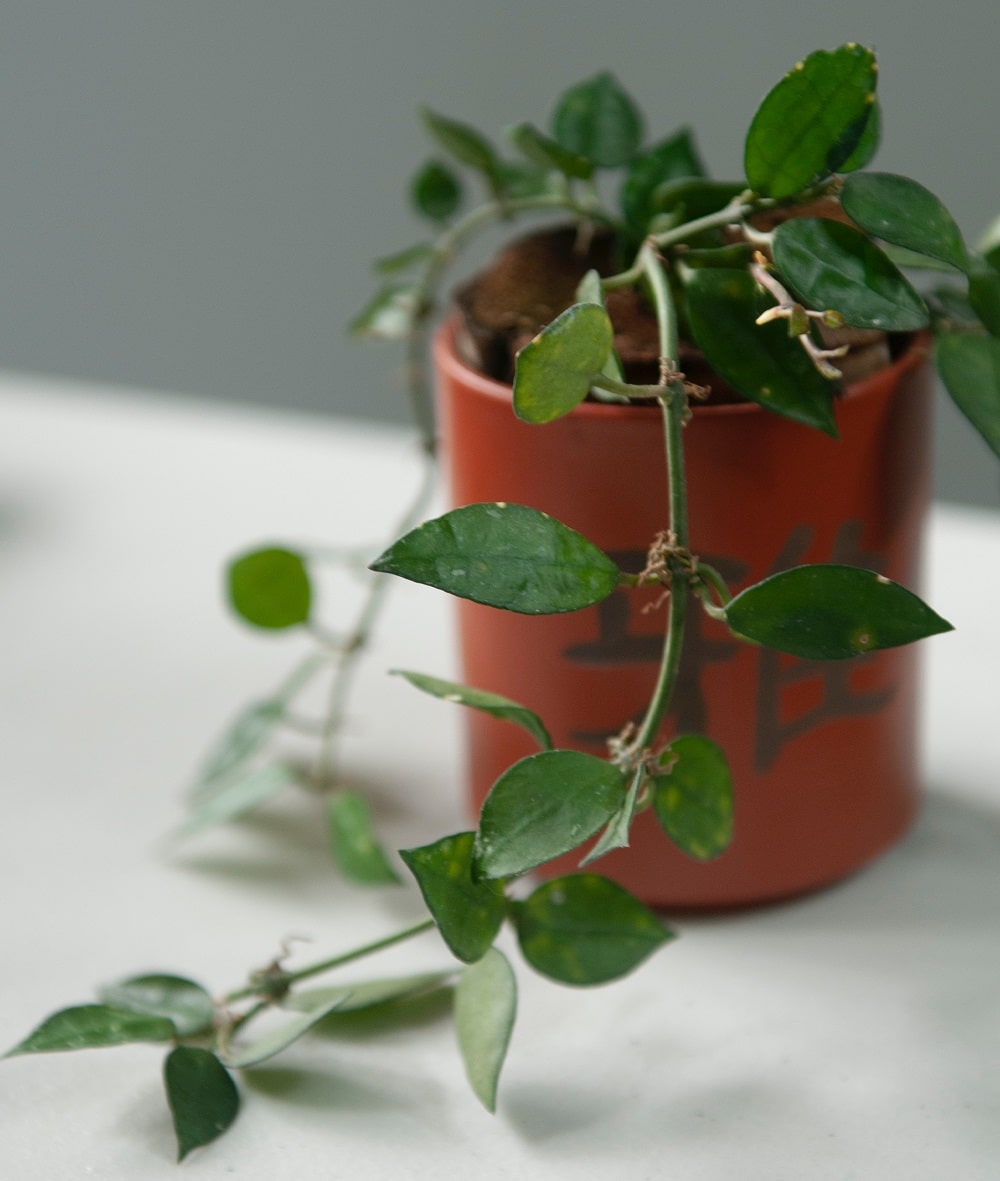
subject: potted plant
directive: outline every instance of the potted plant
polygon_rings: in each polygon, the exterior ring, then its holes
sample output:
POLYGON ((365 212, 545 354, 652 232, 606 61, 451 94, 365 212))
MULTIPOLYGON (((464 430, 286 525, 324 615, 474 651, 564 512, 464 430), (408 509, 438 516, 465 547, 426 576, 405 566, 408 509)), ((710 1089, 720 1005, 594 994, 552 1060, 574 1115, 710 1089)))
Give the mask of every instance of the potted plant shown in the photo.
MULTIPOLYGON (((894 777, 897 811, 878 830, 882 842, 898 831, 911 809, 912 666, 905 645, 950 626, 899 581, 913 574, 925 491, 926 361, 931 345, 949 391, 996 451, 1000 445, 1000 251, 970 252, 941 203, 913 180, 862 171, 878 142, 874 55, 852 44, 809 56, 767 95, 747 133, 746 177, 735 185, 707 181, 687 131, 644 149, 639 112, 614 79, 602 73, 560 99, 550 135, 526 124, 510 132, 522 161, 512 165, 472 128, 428 112, 426 123, 441 147, 486 181, 487 203, 455 220, 461 189, 449 166, 432 163, 413 186, 418 208, 444 227, 434 240, 382 262, 390 280, 357 321, 357 330, 411 340, 411 392, 429 456, 437 438, 423 359, 424 336, 453 253, 484 224, 545 212, 572 217, 571 228, 528 243, 529 257, 556 250, 562 295, 552 302, 546 267, 541 323, 507 317, 501 358, 517 354, 510 388, 455 355, 455 337, 475 338, 451 319, 438 337, 446 461, 459 506, 421 525, 424 488, 374 569, 437 586, 461 598, 467 642, 479 643, 489 614, 533 625, 496 641, 509 666, 491 684, 471 685, 406 671, 416 687, 469 707, 486 745, 473 755, 482 807, 476 827, 403 852, 431 916, 402 932, 292 970, 280 956, 218 999, 186 976, 142 974, 101 991, 97 1003, 55 1013, 10 1052, 18 1054, 146 1041, 168 1045, 164 1077, 181 1157, 227 1129, 240 1106, 231 1071, 269 1059, 330 1015, 455 986, 458 1039, 474 1091, 492 1109, 517 1003, 513 974, 494 940, 508 919, 531 966, 564 984, 599 984, 627 973, 671 936, 660 920, 622 885, 575 863, 627 858, 652 836, 700 869, 723 866, 735 823, 737 850, 754 802, 741 800, 747 756, 746 685, 760 689, 760 652, 852 669, 834 687, 863 701, 862 730, 886 713, 894 736, 880 778, 894 777), (586 704, 594 652, 610 628, 630 657, 606 752, 607 718, 581 724, 535 708, 533 687, 567 650, 586 704), (303 989, 302 982, 435 927, 462 966, 439 973, 303 989), (682 657, 685 632, 718 647, 724 706, 738 718, 724 742, 706 705, 710 733, 675 729, 671 701, 696 691, 682 657), (919 295, 898 265, 947 271, 960 291, 919 295), (595 497, 620 533, 585 537, 573 514, 595 497), (463 443, 463 416, 482 416, 500 461, 490 475, 486 443, 463 443), (573 870, 526 891, 514 884, 526 873, 571 855, 573 870), (620 213, 601 201, 595 177, 624 167, 620 213), (757 519, 764 521, 764 556, 745 556, 739 547, 757 519), (875 369, 840 390, 844 356, 875 369), (855 527, 853 513, 883 499, 873 525, 855 527), (279 1026, 250 1037, 261 1014, 278 1014, 279 1026), (480 410, 468 411, 462 385, 478 386, 480 410), (803 534, 797 510, 806 502, 816 514, 803 534), (505 692, 523 670, 529 670, 524 694, 505 692), (852 565, 845 559, 878 548, 877 561, 852 565), (504 745, 507 730, 540 749, 504 745), (554 468, 583 449, 583 468, 554 468), (498 438, 500 418, 517 428, 510 441, 498 438), (658 654, 649 677, 648 645, 655 629, 658 654), (718 405, 696 406, 709 383, 718 405), (517 490, 538 473, 537 496, 517 490), (825 335, 860 327, 861 338, 825 335), (738 643, 752 659, 736 667, 738 643)), ((374 840, 364 802, 340 786, 331 749, 348 681, 390 580, 377 578, 356 622, 335 637, 316 621, 308 554, 281 545, 245 552, 228 569, 230 603, 247 622, 266 629, 310 628, 318 648, 276 691, 242 711, 200 773, 189 831, 238 815, 294 783, 325 793, 338 861, 356 880, 390 881, 396 874, 374 840), (267 738, 293 721, 292 703, 316 674, 333 668, 333 688, 313 767, 267 759, 267 738)), ((797 870, 755 896, 787 893, 832 877, 829 867, 806 881, 797 870)), ((747 901, 731 881, 701 903, 747 901)), ((841 873, 873 851, 869 843, 838 866, 841 873)), ((799 827, 790 841, 819 856, 799 827)), ((671 899, 686 906, 699 899, 685 887, 671 899)))

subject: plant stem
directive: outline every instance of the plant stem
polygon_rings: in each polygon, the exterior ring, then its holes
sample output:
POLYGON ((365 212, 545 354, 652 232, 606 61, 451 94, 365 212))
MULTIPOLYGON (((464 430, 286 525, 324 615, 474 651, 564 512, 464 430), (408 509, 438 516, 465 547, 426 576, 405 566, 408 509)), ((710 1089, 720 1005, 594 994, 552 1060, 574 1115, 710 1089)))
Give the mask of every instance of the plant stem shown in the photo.
MULTIPOLYGON (((673 545, 686 550, 688 543, 688 528, 683 446, 683 427, 687 410, 687 401, 682 379, 668 376, 670 368, 676 369, 678 342, 676 315, 670 289, 651 243, 646 243, 640 251, 638 261, 650 285, 657 317, 664 390, 661 401, 669 496, 669 529, 673 545)), ((674 577, 671 585, 664 641, 657 681, 645 714, 630 748, 633 762, 647 757, 659 731, 671 698, 678 672, 683 641, 689 592, 688 580, 683 577, 674 577)))
MULTIPOLYGON (((292 972, 278 971, 274 974, 285 989, 303 980, 337 968, 420 935, 434 928, 435 924, 434 919, 428 918, 410 927, 383 938, 341 954, 321 960, 292 972)), ((249 985, 229 992, 223 998, 223 1004, 229 1004, 260 995, 261 990, 259 986, 249 985)))
MULTIPOLYGON (((360 656, 367 645, 392 582, 385 575, 375 574, 354 625, 345 643, 331 682, 326 716, 323 721, 316 767, 316 778, 321 787, 332 783, 334 767, 334 746, 360 656)), ((425 448, 423 468, 416 494, 392 533, 393 539, 401 536, 410 530, 422 517, 435 485, 436 469, 432 455, 425 448)))

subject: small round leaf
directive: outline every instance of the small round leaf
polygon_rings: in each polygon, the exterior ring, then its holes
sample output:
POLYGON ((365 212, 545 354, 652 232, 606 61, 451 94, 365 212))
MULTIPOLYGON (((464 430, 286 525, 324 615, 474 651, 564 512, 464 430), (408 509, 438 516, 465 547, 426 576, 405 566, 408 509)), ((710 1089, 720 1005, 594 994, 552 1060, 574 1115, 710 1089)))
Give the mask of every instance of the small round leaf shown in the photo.
POLYGON ((249 552, 235 559, 229 566, 228 575, 229 601, 235 612, 252 625, 269 630, 283 629, 302 624, 308 620, 311 608, 312 594, 310 581, 303 558, 297 553, 281 547, 268 547, 249 552))
POLYGON ((411 196, 417 210, 432 220, 440 222, 448 219, 457 209, 461 201, 461 187, 456 177, 448 168, 436 161, 431 161, 423 167, 414 179, 411 186, 411 196))
POLYGON ((513 905, 513 916, 521 949, 529 964, 544 975, 564 984, 582 986, 601 984, 626 975, 663 944, 675 937, 656 915, 620 885, 595 874, 577 874, 555 879, 538 888, 526 901, 513 905))
POLYGON ((724 852, 732 839, 733 817, 733 799, 732 780, 725 755, 719 746, 702 735, 685 735, 673 740, 658 761, 667 769, 663 773, 653 775, 653 805, 655 814, 663 830, 682 851, 699 860, 710 860, 724 852))
POLYGON ((546 423, 567 415, 586 398, 595 376, 602 371, 612 350, 614 332, 608 314, 598 303, 579 303, 565 310, 519 352, 516 359, 513 387, 513 402, 515 414, 524 421, 536 424, 546 423))

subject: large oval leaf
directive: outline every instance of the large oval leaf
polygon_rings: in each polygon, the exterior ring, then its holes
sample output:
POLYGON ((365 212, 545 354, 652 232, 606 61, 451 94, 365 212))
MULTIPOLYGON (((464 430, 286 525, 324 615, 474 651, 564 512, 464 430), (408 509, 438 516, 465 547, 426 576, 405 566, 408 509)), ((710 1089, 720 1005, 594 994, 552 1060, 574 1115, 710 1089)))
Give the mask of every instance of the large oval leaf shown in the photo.
POLYGON ((516 1015, 517 989, 515 976, 507 960, 500 951, 492 947, 480 960, 463 970, 455 992, 454 1010, 456 1033, 467 1076, 474 1092, 488 1111, 495 1112, 498 1081, 507 1050, 516 1015))
POLYGON ((131 1010, 135 1012, 168 1019, 173 1023, 179 1036, 186 1037, 201 1033, 211 1028, 214 1020, 215 1010, 211 996, 202 986, 188 979, 168 974, 147 974, 129 978, 101 988, 98 993, 99 999, 105 1004, 131 1010))
POLYGON ((210 1143, 226 1131, 236 1119, 239 1109, 239 1094, 231 1077, 216 1057, 210 1051, 197 1047, 179 1046, 168 1055, 164 1065, 164 1082, 178 1146, 178 1160, 182 1160, 194 1149, 210 1143))
POLYGON ((699 860, 709 860, 720 855, 730 844, 733 827, 733 793, 731 776, 725 754, 718 745, 702 735, 684 735, 673 740, 658 761, 666 770, 653 776, 653 808, 660 825, 673 842, 688 855, 699 860))
POLYGON ((579 534, 539 510, 500 502, 465 506, 423 524, 400 539, 371 565, 372 570, 390 573, 480 603, 524 614, 552 614, 577 610, 605 599, 618 585, 619 570, 603 552, 579 534))
POLYGON ((1000 341, 993 337, 983 337, 960 334, 942 334, 936 341, 935 351, 937 367, 950 396, 997 456, 1000 457, 1000 341))
POLYGON ((695 341, 715 371, 744 396, 783 416, 833 435, 837 435, 832 403, 833 384, 820 375, 797 341, 789 337, 783 322, 756 325, 755 320, 770 304, 748 273, 728 268, 695 270, 686 286, 688 319, 695 341))
POLYGON ((482 957, 493 942, 505 917, 507 904, 502 883, 482 880, 474 881, 471 875, 474 841, 474 833, 464 832, 443 838, 429 845, 401 851, 401 856, 416 878, 425 901, 446 943, 455 956, 464 962, 474 962, 482 957))
POLYGON ((925 187, 906 177, 885 173, 858 173, 846 178, 840 197, 843 208, 855 223, 870 234, 893 244, 942 261, 963 271, 968 264, 968 256, 960 230, 945 206, 925 187))
POLYGON ((818 50, 799 63, 768 93, 755 115, 746 138, 744 157, 745 170, 749 186, 762 196, 781 198, 796 194, 838 170, 855 151, 864 134, 874 99, 877 77, 875 56, 869 49, 850 43, 830 52, 818 50))
POLYGON ((736 635, 793 655, 809 659, 841 659, 906 644, 953 628, 911 591, 876 573, 850 566, 817 564, 798 567, 773 576, 742 591, 724 608, 729 629, 736 635))
POLYGON ((282 547, 268 547, 246 553, 230 563, 227 578, 229 600, 233 610, 249 623, 264 629, 283 629, 304 623, 309 619, 312 595, 310 580, 302 555, 282 547))
POLYGON ((578 846, 610 820, 625 801, 626 787, 621 771, 606 761, 575 750, 546 751, 520 760, 500 776, 484 802, 474 848, 473 876, 488 879, 516 876, 578 846))
POLYGON ((545 976, 565 984, 580 986, 601 984, 628 974, 660 946, 674 937, 672 932, 642 903, 621 886, 596 874, 577 874, 555 879, 538 888, 526 901, 515 904, 512 911, 521 950, 529 964, 545 976))
POLYGON ((516 357, 513 387, 513 403, 515 414, 524 421, 536 424, 546 423, 567 415, 586 398, 594 377, 602 371, 611 352, 614 334, 610 319, 604 308, 594 303, 579 303, 565 310, 520 351, 516 357))
POLYGON ((167 1018, 133 1011, 119 1006, 100 1004, 88 1004, 64 1009, 49 1016, 25 1039, 6 1053, 5 1058, 24 1054, 64 1051, 114 1046, 137 1042, 162 1042, 172 1040, 176 1034, 174 1023, 167 1018))
POLYGON ((552 749, 552 740, 543 722, 535 712, 503 696, 416 672, 396 669, 391 672, 402 677, 415 687, 437 698, 465 706, 520 726, 529 732, 543 749, 552 749))
POLYGON ((611 168, 626 164, 640 146, 643 132, 642 117, 629 96, 610 73, 603 72, 567 91, 558 101, 553 118, 553 136, 564 149, 589 160, 599 167, 611 168))
POLYGON ((889 331, 913 331, 926 326, 930 318, 925 303, 895 265, 864 234, 850 226, 824 218, 804 218, 787 221, 775 231, 773 246, 775 264, 781 276, 807 306, 816 310, 836 310, 847 323, 856 327, 889 331))

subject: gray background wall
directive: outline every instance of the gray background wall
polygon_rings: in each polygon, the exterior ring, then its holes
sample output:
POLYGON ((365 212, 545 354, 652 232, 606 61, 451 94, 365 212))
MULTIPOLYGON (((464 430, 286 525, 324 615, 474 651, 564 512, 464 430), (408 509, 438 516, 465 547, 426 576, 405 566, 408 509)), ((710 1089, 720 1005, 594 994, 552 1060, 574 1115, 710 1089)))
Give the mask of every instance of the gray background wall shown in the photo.
MULTIPOLYGON (((695 120, 704 156, 719 175, 738 174, 745 123, 763 92, 805 52, 854 38, 879 49, 886 139, 877 166, 914 175, 939 194, 974 239, 1000 207, 1000 159, 996 139, 998 17, 995 0, 933 5, 851 0, 759 0, 754 5, 620 1, 613 6, 554 0, 521 7, 440 0, 6 0, 0 11, 0 366, 215 397, 380 418, 404 417, 395 349, 350 342, 343 327, 371 290, 369 259, 415 239, 420 230, 403 201, 404 184, 429 149, 413 112, 423 102, 497 132, 510 121, 541 118, 560 89, 603 67, 626 80, 660 131, 695 120)), ((939 494, 1000 504, 1000 477, 984 447, 944 403, 939 417, 939 494)))

